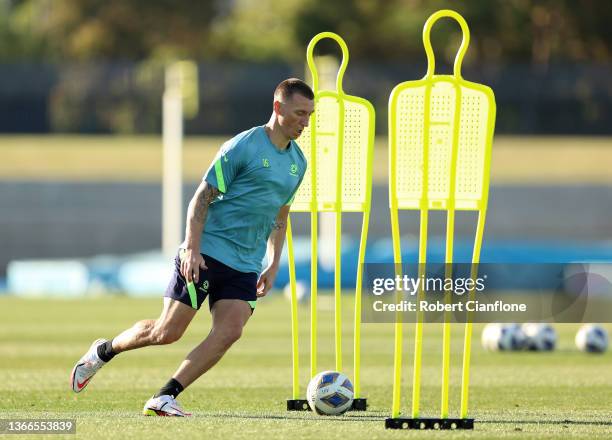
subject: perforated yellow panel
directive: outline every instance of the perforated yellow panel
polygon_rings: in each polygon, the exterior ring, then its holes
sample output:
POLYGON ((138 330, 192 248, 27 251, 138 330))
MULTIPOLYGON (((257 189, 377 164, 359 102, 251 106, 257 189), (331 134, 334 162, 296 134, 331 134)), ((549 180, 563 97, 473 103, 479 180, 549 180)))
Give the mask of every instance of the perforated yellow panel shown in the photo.
POLYGON ((300 147, 307 161, 307 168, 303 179, 291 205, 291 212, 306 212, 310 211, 312 196, 312 186, 311 181, 312 177, 311 144, 311 131, 309 126, 302 133, 300 137, 296 141, 300 147))
POLYGON ((446 209, 450 198, 451 161, 453 145, 453 136, 458 126, 457 163, 454 195, 456 209, 477 209, 486 197, 485 173, 487 154, 490 144, 487 140, 489 113, 495 110, 491 108, 492 96, 483 91, 484 86, 460 81, 453 77, 437 76, 428 81, 422 80, 403 83, 395 97, 395 135, 396 145, 394 153, 396 167, 395 192, 399 209, 420 209, 422 202, 430 209, 446 209), (425 183, 428 189, 427 193, 422 192, 425 183), (427 176, 423 176, 425 165, 428 171, 427 176), (424 152, 428 152, 426 165, 424 152), (457 99, 461 101, 457 109, 457 99))
POLYGON ((459 137, 457 174, 456 179, 456 198, 463 204, 470 205, 470 202, 482 202, 483 194, 487 189, 485 182, 488 182, 489 164, 484 165, 490 155, 490 146, 487 136, 487 118, 490 113, 494 113, 495 109, 491 107, 492 97, 479 90, 463 87, 461 99, 461 120, 459 137), (487 174, 485 177, 485 169, 487 174))
POLYGON ((368 106, 363 103, 345 100, 343 164, 343 210, 358 210, 363 211, 363 206, 366 202, 367 187, 372 183, 368 181, 367 172, 368 166, 364 166, 368 161, 368 148, 370 147, 369 134, 373 128, 370 123, 370 112, 368 106))
MULTIPOLYGON (((340 110, 339 98, 332 96, 323 96, 319 99, 315 111, 317 164, 317 197, 319 211, 333 211, 336 203, 336 188, 338 147, 340 136, 343 140, 342 149, 342 211, 363 211, 366 202, 368 185, 367 170, 370 129, 370 112, 366 104, 353 100, 346 94, 340 110), (344 114, 344 125, 341 133, 338 121, 341 110, 344 114)), ((295 197, 292 207, 292 211, 309 211, 312 198, 311 171, 311 156, 312 128, 308 127, 297 141, 305 155, 309 165, 299 190, 295 197)))

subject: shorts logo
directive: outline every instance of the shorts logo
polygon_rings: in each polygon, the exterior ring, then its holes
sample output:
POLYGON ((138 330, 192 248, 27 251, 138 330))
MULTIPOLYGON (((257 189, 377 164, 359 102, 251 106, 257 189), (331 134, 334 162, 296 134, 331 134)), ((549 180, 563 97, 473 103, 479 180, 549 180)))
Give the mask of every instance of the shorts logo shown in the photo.
POLYGON ((298 168, 298 166, 294 163, 292 164, 291 164, 289 173, 293 176, 297 176, 298 168))
POLYGON ((209 287, 209 281, 207 280, 206 279, 203 283, 201 288, 199 289, 202 290, 206 294, 209 287))
POLYGON ((263 167, 265 168, 269 168, 270 166, 269 160, 267 158, 263 158, 262 161, 263 167))

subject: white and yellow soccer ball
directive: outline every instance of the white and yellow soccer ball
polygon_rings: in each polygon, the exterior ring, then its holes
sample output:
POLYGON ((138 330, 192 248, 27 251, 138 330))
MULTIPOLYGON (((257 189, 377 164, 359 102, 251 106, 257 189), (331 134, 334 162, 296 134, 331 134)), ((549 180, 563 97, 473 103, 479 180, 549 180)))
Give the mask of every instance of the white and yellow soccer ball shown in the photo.
POLYGON ((312 411, 320 415, 338 415, 342 414, 351 408, 354 396, 353 386, 348 377, 341 373, 334 371, 324 371, 313 377, 309 383, 307 390, 307 397, 308 403, 312 411))
POLYGON ((606 329, 598 325, 592 324, 588 324, 581 327, 577 333, 575 338, 575 342, 578 349, 585 352, 596 353, 602 353, 607 350, 609 338, 606 329))
POLYGON ((557 339, 557 335, 555 329, 551 325, 542 323, 527 323, 522 325, 522 329, 526 337, 526 349, 533 351, 553 351, 555 348, 557 339))
POLYGON ((495 351, 515 351, 522 350, 525 346, 526 338, 520 326, 521 325, 510 323, 506 324, 496 323, 490 323, 484 327, 481 340, 482 345, 486 350, 495 351))

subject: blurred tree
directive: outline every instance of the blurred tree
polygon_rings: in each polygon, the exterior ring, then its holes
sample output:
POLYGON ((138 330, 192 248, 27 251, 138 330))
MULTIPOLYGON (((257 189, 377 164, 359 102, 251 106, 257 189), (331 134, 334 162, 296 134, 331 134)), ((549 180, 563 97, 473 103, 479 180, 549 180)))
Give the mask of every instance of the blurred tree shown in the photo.
MULTIPOLYGON (((4 28, 14 28, 22 19, 23 14, 28 16, 27 34, 33 39, 45 42, 46 56, 51 59, 72 60, 113 59, 142 59, 154 56, 160 52, 173 52, 175 56, 202 57, 202 48, 211 22, 215 17, 215 2, 192 0, 177 1, 169 0, 128 0, 32 0, 10 1, 4 0, 8 14, 8 23, 4 28)), ((26 32, 20 32, 21 39, 27 38, 26 32)))
MULTIPOLYGON (((67 60, 122 59, 137 60, 160 57, 187 57, 199 59, 276 60, 294 61, 302 59, 304 47, 312 36, 323 30, 331 30, 343 36, 356 57, 363 59, 396 61, 423 55, 421 36, 423 23, 430 14, 439 9, 452 7, 466 17, 472 31, 473 41, 465 61, 524 62, 541 66, 554 62, 611 61, 612 32, 608 24, 612 19, 612 2, 597 0, 539 0, 384 0, 128 0, 0 0, 0 59, 24 57, 67 60)), ((434 47, 445 48, 441 55, 447 61, 452 60, 460 37, 455 24, 444 23, 437 26, 432 35, 434 47)))
POLYGON ((47 41, 37 35, 37 31, 36 27, 41 18, 37 16, 38 11, 35 3, 30 2, 26 0, 0 0, 0 60, 6 60, 33 59, 44 57, 47 52, 47 41))
POLYGON ((295 38, 295 22, 299 12, 304 5, 304 0, 234 0, 227 3, 231 5, 213 24, 207 51, 208 56, 220 59, 226 58, 256 61, 268 60, 301 61, 303 57, 303 48, 295 38))
MULTIPOLYGON (((296 18, 295 35, 302 48, 313 35, 324 30, 336 31, 346 39, 356 57, 381 60, 414 59, 414 56, 423 56, 421 34, 423 24, 429 15, 440 9, 451 8, 462 14, 469 24, 472 36, 472 43, 466 57, 466 64, 473 60, 499 62, 531 62, 536 65, 547 65, 552 62, 572 62, 588 60, 603 62, 611 62, 612 32, 608 23, 612 18, 612 2, 592 0, 580 2, 569 0, 544 0, 540 1, 520 0, 459 0, 451 2, 444 0, 389 0, 382 2, 371 0, 307 0, 296 18)), ((447 48, 442 55, 446 62, 452 62, 461 38, 456 25, 438 24, 431 36, 434 47, 447 48), (440 44, 451 37, 453 44, 440 44)))

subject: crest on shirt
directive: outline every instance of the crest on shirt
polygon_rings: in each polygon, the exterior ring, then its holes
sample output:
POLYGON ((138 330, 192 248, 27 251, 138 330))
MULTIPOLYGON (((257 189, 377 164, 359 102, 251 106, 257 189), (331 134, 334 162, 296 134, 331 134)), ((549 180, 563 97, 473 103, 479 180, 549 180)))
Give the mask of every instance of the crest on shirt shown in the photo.
POLYGON ((269 160, 267 158, 263 158, 262 161, 263 167, 265 168, 269 168, 270 166, 269 160))
POLYGON ((290 167, 290 171, 289 171, 291 175, 296 176, 297 176, 298 171, 298 167, 297 164, 293 163, 290 167))

